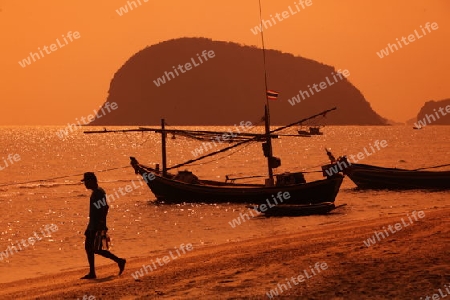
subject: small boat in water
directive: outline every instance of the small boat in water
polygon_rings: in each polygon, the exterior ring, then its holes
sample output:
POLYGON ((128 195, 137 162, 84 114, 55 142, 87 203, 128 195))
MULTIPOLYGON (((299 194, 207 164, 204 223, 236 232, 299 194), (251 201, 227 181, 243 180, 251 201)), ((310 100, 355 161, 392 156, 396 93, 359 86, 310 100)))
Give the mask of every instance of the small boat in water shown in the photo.
POLYGON ((259 206, 255 207, 247 206, 248 208, 252 208, 268 217, 273 216, 299 216, 322 215, 327 214, 332 211, 339 207, 344 206, 345 204, 338 206, 331 202, 326 202, 322 203, 306 205, 284 205, 273 207, 269 209, 265 210, 261 209, 259 206))
POLYGON ((305 130, 302 129, 298 130, 298 134, 302 136, 322 135, 323 135, 323 132, 320 131, 320 127, 309 127, 309 131, 305 130))
POLYGON ((334 162, 326 166, 322 167, 324 174, 334 174, 340 172, 347 176, 361 189, 384 189, 397 190, 420 189, 437 190, 450 189, 450 171, 426 171, 426 169, 448 166, 444 165, 413 170, 394 168, 389 168, 363 164, 351 164, 345 156, 339 158, 334 162))

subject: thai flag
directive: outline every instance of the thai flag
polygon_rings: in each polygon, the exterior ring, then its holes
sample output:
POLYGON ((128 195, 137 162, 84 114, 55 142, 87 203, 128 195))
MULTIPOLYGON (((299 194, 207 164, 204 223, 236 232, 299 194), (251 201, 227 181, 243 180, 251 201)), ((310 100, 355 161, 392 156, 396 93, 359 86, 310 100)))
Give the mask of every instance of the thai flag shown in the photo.
POLYGON ((270 100, 276 100, 279 94, 279 93, 273 90, 267 90, 267 98, 270 100))

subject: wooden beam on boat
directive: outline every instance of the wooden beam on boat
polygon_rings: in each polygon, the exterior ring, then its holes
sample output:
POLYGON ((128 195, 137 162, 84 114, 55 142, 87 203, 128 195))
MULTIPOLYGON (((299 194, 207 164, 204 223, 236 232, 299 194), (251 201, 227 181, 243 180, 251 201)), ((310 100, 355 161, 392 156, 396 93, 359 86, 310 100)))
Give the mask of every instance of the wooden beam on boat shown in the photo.
MULTIPOLYGON (((157 133, 161 133, 162 132, 161 128, 152 128, 140 127, 136 129, 128 129, 108 130, 105 128, 104 130, 100 130, 84 131, 85 134, 102 133, 127 132, 136 132, 149 131, 157 133)), ((274 133, 296 125, 319 116, 325 116, 329 112, 333 111, 337 109, 336 107, 326 110, 312 116, 278 128, 271 131, 271 133, 274 133)), ((169 129, 165 129, 165 132, 170 133, 191 133, 195 134, 196 133, 221 134, 230 133, 228 132, 211 131, 191 130, 169 129)), ((266 134, 250 133, 238 133, 238 135, 253 137, 259 137, 263 138, 266 137, 266 134)), ((278 138, 280 135, 271 135, 272 138, 278 138)))
MULTIPOLYGON (((162 128, 152 128, 140 127, 136 129, 127 129, 109 130, 103 129, 105 130, 101 130, 83 131, 87 134, 104 133, 114 133, 118 132, 122 133, 129 132, 141 132, 146 131, 158 133, 162 133, 162 128)), ((205 134, 218 135, 222 136, 224 134, 228 134, 231 132, 213 131, 190 130, 172 129, 164 129, 164 132, 168 133, 177 134, 193 134, 191 135, 200 134, 205 134)), ((252 138, 257 137, 262 139, 266 137, 266 135, 262 133, 247 133, 241 132, 243 133, 233 133, 238 136, 242 136, 252 138)), ((271 135, 271 138, 278 138, 280 135, 271 135)))

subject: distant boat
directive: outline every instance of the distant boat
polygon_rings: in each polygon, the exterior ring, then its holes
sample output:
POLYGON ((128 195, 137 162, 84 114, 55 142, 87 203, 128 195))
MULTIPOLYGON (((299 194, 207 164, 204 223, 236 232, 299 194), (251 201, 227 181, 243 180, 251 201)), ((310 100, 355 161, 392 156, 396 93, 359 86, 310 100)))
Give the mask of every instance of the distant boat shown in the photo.
POLYGON ((298 134, 304 136, 321 135, 323 135, 323 132, 320 131, 320 127, 316 126, 318 127, 309 127, 309 131, 303 130, 302 129, 298 130, 298 134))
MULTIPOLYGON (((335 162, 329 165, 323 167, 324 171, 329 170, 334 172, 339 171, 346 175, 361 189, 381 189, 398 190, 421 189, 435 190, 450 189, 450 171, 426 171, 422 169, 411 170, 394 168, 389 168, 363 164, 350 164, 346 157, 341 157, 335 162)), ((447 164, 430 168, 449 166, 447 164)))

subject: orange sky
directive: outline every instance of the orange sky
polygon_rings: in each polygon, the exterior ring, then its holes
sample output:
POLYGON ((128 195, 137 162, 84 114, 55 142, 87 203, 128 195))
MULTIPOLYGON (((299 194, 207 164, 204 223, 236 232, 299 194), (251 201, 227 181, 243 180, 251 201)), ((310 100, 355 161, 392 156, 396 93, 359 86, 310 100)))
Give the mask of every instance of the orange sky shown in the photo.
MULTIPOLYGON (((259 23, 258 0, 231 0, 225 1, 189 0, 160 1, 154 0, 140 0, 142 5, 119 17, 115 10, 127 4, 127 0, 91 1, 58 1, 54 0, 26 1, 0 0, 0 39, 1 43, 0 72, 1 125, 62 125, 88 115, 105 101, 110 81, 116 71, 132 55, 147 46, 166 40, 181 37, 202 37, 260 46, 260 37, 249 30, 259 23), (78 31, 81 37, 23 68, 17 63, 45 45, 49 46, 70 31, 78 31)), ((353 0, 331 1, 312 0, 312 5, 269 28, 265 32, 266 47, 292 53, 350 71, 349 79, 364 95, 376 112, 387 118, 402 121, 414 117, 425 101, 450 98, 449 72, 450 68, 450 0, 369 1, 353 0), (375 54, 397 38, 411 34, 429 21, 438 23, 438 29, 381 59, 375 54)), ((262 0, 263 18, 268 19, 270 14, 281 13, 300 0, 262 0)))

